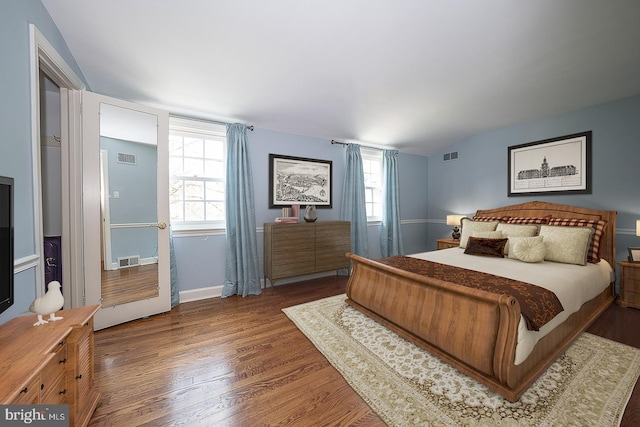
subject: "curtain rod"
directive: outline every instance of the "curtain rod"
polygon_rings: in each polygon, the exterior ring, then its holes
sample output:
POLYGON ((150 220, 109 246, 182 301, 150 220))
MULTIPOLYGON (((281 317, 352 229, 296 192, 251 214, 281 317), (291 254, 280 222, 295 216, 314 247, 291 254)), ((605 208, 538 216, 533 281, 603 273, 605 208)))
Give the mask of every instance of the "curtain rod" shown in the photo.
MULTIPOLYGON (((358 145, 365 148, 375 150, 383 151, 387 148, 382 148, 369 145, 356 143, 358 145)), ((349 145, 349 143, 337 141, 332 139, 331 142, 332 145, 340 145, 345 146, 345 147, 349 145)), ((393 149, 392 147, 388 149, 393 149)))
MULTIPOLYGON (((174 114, 169 114, 169 116, 175 118, 202 122, 223 125, 231 124, 232 123, 215 120, 192 117, 174 114)), ((253 125, 246 125, 249 130, 251 131, 255 130, 253 125)))

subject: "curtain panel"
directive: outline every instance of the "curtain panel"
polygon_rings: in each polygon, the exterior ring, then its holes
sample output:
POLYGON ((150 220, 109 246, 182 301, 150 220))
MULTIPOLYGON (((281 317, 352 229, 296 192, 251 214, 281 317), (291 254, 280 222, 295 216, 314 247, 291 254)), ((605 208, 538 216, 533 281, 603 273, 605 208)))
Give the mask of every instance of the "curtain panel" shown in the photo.
POLYGON ((403 255, 403 250, 399 206, 399 190, 397 150, 383 150, 382 170, 383 186, 383 207, 382 228, 380 236, 381 242, 381 252, 383 257, 387 257, 397 255, 403 255))
POLYGON ((234 295, 256 295, 261 293, 260 274, 256 230, 254 193, 252 171, 249 152, 246 126, 242 124, 229 124, 227 128, 226 202, 226 228, 225 281, 222 292, 222 297, 234 295))
POLYGON ((345 175, 341 207, 340 220, 351 221, 351 251, 356 254, 364 257, 368 257, 368 239, 364 176, 362 159, 360 151, 360 146, 356 144, 348 144, 346 150, 346 160, 345 175))

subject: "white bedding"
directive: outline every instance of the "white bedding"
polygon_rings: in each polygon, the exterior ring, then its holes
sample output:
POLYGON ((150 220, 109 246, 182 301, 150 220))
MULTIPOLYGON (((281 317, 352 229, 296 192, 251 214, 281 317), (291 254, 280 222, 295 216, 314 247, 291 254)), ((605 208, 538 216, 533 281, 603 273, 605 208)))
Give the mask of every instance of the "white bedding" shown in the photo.
POLYGON ((558 325, 579 309, 587 301, 598 295, 615 279, 613 270, 607 261, 603 260, 597 264, 588 263, 584 266, 544 261, 539 263, 526 263, 515 259, 470 255, 464 254, 464 250, 459 248, 441 250, 409 255, 413 257, 501 276, 543 287, 555 293, 565 309, 548 323, 541 327, 539 331, 528 331, 523 317, 520 321, 515 359, 515 365, 522 363, 528 356, 537 342, 558 325))

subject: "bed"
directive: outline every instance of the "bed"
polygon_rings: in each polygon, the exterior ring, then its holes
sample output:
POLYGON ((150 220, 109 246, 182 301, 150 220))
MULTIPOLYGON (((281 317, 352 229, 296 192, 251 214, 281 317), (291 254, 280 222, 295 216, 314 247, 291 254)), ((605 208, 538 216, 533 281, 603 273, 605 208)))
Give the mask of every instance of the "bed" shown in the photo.
MULTIPOLYGON (((519 300, 513 296, 465 286, 435 277, 430 277, 386 264, 384 260, 371 260, 349 253, 352 264, 352 271, 346 289, 347 303, 383 324, 514 403, 529 387, 615 299, 614 281, 616 212, 583 208, 544 202, 529 202, 492 209, 478 210, 475 216, 478 220, 499 218, 530 219, 552 218, 556 225, 569 225, 569 219, 582 220, 599 224, 599 269, 606 279, 600 290, 591 293, 585 302, 574 309, 563 310, 563 314, 541 327, 538 336, 525 352, 519 351, 517 364, 516 355, 522 330, 523 316, 519 300)), ((447 262, 445 254, 449 250, 457 258, 475 260, 482 258, 464 254, 461 258, 462 249, 453 248, 436 252, 434 262, 447 262)), ((523 268, 545 268, 546 264, 557 267, 556 263, 545 261, 540 263, 521 263, 523 268)), ((414 255, 418 258, 430 259, 434 253, 414 255)), ((590 264, 572 267, 577 268, 596 268, 590 264)), ((506 264, 520 261, 509 259, 501 260, 506 264)), ((545 276, 555 277, 555 272, 545 276)), ((564 296, 565 303, 571 299, 564 296)), ((519 270, 513 267, 505 270, 519 270)))

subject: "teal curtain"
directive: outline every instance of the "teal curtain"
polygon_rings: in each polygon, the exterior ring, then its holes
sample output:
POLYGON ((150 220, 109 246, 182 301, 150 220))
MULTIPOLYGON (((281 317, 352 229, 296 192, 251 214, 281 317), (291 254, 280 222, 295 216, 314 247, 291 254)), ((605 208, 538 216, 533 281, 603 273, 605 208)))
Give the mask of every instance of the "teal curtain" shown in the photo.
POLYGON ((227 126, 226 205, 226 248, 225 281, 222 292, 222 297, 234 295, 256 295, 261 293, 260 275, 256 232, 255 209, 252 169, 250 159, 246 126, 241 124, 232 124, 227 126))
POLYGON ((340 220, 351 221, 351 252, 364 257, 368 257, 368 243, 367 220, 365 197, 365 190, 363 166, 360 150, 360 146, 356 144, 348 144, 346 151, 346 165, 340 216, 340 220))
POLYGON ((173 308, 179 304, 179 291, 176 259, 175 255, 173 235, 171 227, 169 227, 170 251, 170 279, 171 301, 171 307, 173 308))
POLYGON ((383 156, 382 167, 383 199, 382 230, 380 235, 382 256, 386 257, 403 254, 402 233, 401 235, 399 204, 399 190, 397 157, 398 155, 398 150, 383 150, 383 156))

